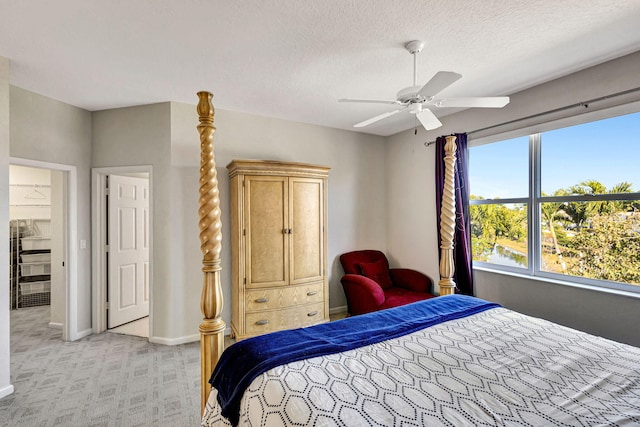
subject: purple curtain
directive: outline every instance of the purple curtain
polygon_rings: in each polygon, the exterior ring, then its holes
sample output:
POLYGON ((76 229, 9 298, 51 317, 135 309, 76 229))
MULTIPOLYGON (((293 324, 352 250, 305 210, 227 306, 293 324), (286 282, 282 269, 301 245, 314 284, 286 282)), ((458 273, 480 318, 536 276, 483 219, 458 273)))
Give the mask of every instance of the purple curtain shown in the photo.
MULTIPOLYGON (((454 177, 456 210, 456 227, 454 237, 454 255, 455 269, 454 280, 458 289, 458 293, 469 295, 474 295, 473 283, 469 203, 468 154, 466 133, 456 134, 456 168, 454 177)), ((446 141, 445 137, 438 137, 436 141, 435 169, 436 173, 436 201, 438 236, 438 248, 440 244, 440 216, 442 197, 442 191, 444 183, 444 148, 446 141)))

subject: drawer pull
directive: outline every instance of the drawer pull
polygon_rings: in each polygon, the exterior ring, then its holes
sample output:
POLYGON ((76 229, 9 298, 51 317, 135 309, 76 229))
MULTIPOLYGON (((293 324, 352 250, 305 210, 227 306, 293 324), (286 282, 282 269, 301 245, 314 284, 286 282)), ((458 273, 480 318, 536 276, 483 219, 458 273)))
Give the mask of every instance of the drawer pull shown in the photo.
POLYGON ((318 311, 312 311, 307 314, 308 317, 312 317, 318 314, 318 311))
POLYGON ((307 296, 313 296, 317 294, 319 292, 315 291, 309 291, 308 293, 307 291, 307 296))
POLYGON ((266 297, 261 297, 263 298, 259 298, 254 301, 257 303, 265 303, 269 301, 270 300, 266 297))
POLYGON ((267 319, 262 319, 264 320, 259 320, 254 323, 257 325, 265 325, 269 323, 269 320, 267 319))

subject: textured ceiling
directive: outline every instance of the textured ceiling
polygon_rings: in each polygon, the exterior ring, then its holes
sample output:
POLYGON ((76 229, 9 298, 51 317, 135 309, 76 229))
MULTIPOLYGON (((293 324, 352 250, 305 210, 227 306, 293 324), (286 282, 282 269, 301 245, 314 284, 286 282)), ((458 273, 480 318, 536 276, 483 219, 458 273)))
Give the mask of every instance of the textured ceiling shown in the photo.
MULTIPOLYGON (((0 0, 0 55, 11 60, 11 84, 91 111, 167 101, 195 104, 197 90, 211 90, 217 108, 351 130, 353 124, 394 108, 386 105, 337 103, 340 97, 394 99, 397 91, 413 83, 413 61, 402 45, 409 40, 422 39, 426 46, 418 58, 418 84, 423 84, 439 70, 456 71, 464 77, 443 92, 443 96, 496 96, 509 94, 640 49, 640 0, 261 0, 19 0, 0 0)), ((400 114, 358 131, 381 135, 390 135, 416 126, 413 115, 400 114)), ((441 119, 451 110, 436 110, 441 119)))

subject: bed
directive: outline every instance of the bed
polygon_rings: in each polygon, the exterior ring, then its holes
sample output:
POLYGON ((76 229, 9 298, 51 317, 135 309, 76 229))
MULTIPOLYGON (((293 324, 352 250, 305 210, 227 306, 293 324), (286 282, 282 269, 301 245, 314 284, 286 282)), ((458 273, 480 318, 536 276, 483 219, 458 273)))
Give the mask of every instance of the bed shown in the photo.
POLYGON ((201 306, 204 318, 200 327, 201 337, 202 426, 344 425, 453 426, 478 425, 588 426, 605 425, 640 425, 640 349, 594 336, 512 311, 491 302, 455 293, 453 255, 455 137, 448 137, 445 149, 445 180, 441 221, 440 297, 404 306, 310 327, 278 332, 240 341, 223 352, 225 323, 221 320, 222 296, 220 281, 220 213, 213 147, 213 117, 212 94, 199 92, 200 137, 201 141, 200 230, 204 277, 201 306))

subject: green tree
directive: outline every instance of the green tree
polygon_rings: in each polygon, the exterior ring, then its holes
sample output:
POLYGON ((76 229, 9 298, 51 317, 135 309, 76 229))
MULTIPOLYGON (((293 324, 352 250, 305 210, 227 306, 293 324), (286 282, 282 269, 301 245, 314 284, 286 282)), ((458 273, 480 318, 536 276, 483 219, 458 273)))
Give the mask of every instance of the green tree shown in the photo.
POLYGON ((594 215, 591 220, 593 226, 588 229, 582 229, 572 241, 572 249, 574 260, 568 268, 568 273, 571 274, 590 278, 636 284, 640 284, 640 215, 636 213, 613 212, 613 213, 594 215))
MULTIPOLYGON (((605 206, 602 206, 601 213, 608 213, 622 211, 633 211, 633 201, 608 201, 605 206)), ((610 188, 608 192, 612 194, 630 193, 633 192, 632 184, 627 182, 621 182, 610 188)))
MULTIPOLYGON (((470 223, 472 238, 472 251, 474 260, 482 261, 486 261, 495 243, 495 231, 494 227, 496 206, 491 204, 486 205, 474 205, 470 206, 470 223)), ((472 195, 469 199, 483 199, 472 195)))
MULTIPOLYGON (((603 203, 601 200, 596 202, 571 202, 566 206, 565 211, 571 218, 572 222, 576 225, 578 232, 582 229, 590 217, 597 212, 599 212, 603 203)), ((568 189, 568 193, 574 195, 603 194, 607 192, 605 186, 596 180, 588 180, 572 186, 568 189)))
MULTIPOLYGON (((546 202, 541 204, 541 217, 542 223, 548 227, 552 240, 554 251, 557 254, 561 254, 562 252, 559 246, 556 230, 556 219, 570 219, 571 217, 565 212, 564 208, 565 204, 562 202, 546 202)), ((563 188, 554 192, 553 196, 564 196, 568 193, 563 188)), ((544 192, 542 195, 545 196, 544 192)))
MULTIPOLYGON (((543 242, 543 262, 550 266, 560 265, 562 273, 590 278, 636 284, 640 285, 640 201, 598 200, 575 202, 545 202, 540 205, 541 226, 548 231, 551 243, 546 238, 546 246, 543 242)), ((510 241, 522 242, 527 236, 527 214, 525 205, 498 204, 472 205, 470 210, 473 252, 474 260, 486 260, 496 248, 497 243, 508 247, 510 241)), ((556 190, 552 196, 618 194, 633 192, 633 186, 627 182, 619 183, 609 189, 597 180, 587 180, 568 188, 556 190)), ((471 195, 471 199, 481 200, 481 197, 471 195)))
POLYGON ((503 205, 503 212, 504 226, 505 230, 504 237, 514 241, 523 241, 527 235, 527 213, 525 207, 521 205, 517 205, 511 209, 503 205))
MULTIPOLYGON (((570 202, 564 211, 571 217, 572 222, 576 224, 577 229, 579 232, 594 214, 602 214, 620 211, 631 211, 636 207, 636 203, 632 201, 605 201, 602 200, 593 202, 570 202)), ((603 184, 595 180, 586 180, 576 185, 572 186, 567 190, 569 194, 575 195, 616 194, 633 192, 632 184, 627 182, 622 182, 615 185, 608 190, 603 184)))
MULTIPOLYGON (((473 260, 486 261, 493 251, 499 239, 504 239, 514 241, 523 241, 527 235, 527 220, 526 209, 520 205, 511 208, 507 205, 495 204, 484 204, 480 205, 471 205, 470 210, 470 218, 471 228, 473 260)), ((469 197, 473 200, 482 200, 482 197, 473 196, 469 197)))

